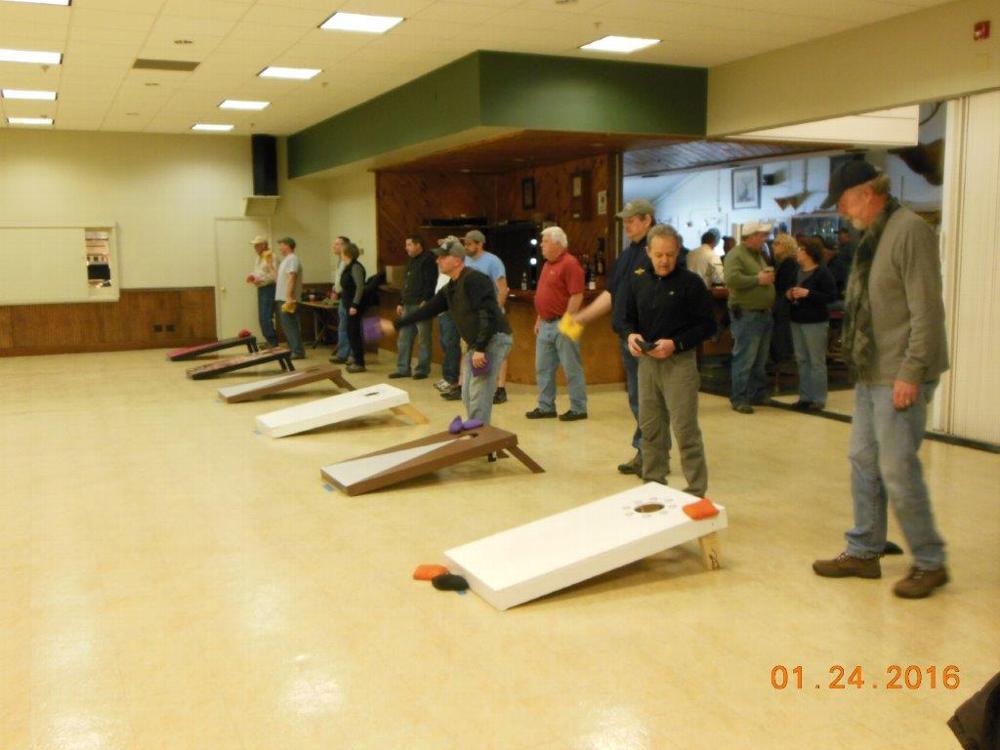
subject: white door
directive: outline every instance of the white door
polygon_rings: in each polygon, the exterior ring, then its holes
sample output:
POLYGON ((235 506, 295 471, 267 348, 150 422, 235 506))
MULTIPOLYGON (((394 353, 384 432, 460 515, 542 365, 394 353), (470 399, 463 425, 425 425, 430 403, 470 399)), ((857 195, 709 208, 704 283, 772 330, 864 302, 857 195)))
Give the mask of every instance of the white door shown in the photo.
POLYGON ((220 339, 235 336, 242 329, 246 328, 262 339, 258 321, 256 288, 246 283, 246 276, 252 272, 256 261, 256 255, 250 242, 256 236, 270 237, 270 223, 268 219, 245 217, 247 218, 215 219, 215 244, 217 275, 216 294, 217 331, 220 339))

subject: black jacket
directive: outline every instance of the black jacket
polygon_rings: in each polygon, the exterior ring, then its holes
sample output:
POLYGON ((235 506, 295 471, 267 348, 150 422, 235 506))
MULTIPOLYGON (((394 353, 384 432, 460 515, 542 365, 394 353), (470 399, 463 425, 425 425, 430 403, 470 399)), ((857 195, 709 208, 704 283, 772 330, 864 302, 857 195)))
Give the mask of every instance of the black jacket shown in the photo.
POLYGON ((836 281, 828 268, 822 264, 817 266, 811 274, 803 280, 800 286, 810 290, 809 296, 792 301, 790 316, 793 323, 819 323, 829 319, 828 305, 838 298, 836 281))
POLYGON ((426 302, 434 296, 438 275, 437 265, 434 254, 428 250, 424 250, 415 257, 408 257, 405 269, 401 299, 402 305, 418 305, 426 302))
POLYGON ((639 333, 645 341, 653 342, 659 339, 673 339, 678 352, 690 350, 713 335, 717 329, 712 298, 703 281, 698 275, 681 268, 676 268, 666 276, 658 276, 651 270, 642 269, 632 275, 624 301, 623 335, 627 337, 633 333, 639 333))

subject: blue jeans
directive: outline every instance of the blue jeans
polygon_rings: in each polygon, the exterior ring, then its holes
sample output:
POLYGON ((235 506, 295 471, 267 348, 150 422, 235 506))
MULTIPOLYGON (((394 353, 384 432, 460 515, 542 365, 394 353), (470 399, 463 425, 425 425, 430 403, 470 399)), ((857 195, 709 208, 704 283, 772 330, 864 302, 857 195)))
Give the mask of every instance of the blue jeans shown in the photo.
POLYGON ((587 394, 579 344, 558 331, 559 320, 552 321, 541 321, 536 340, 535 362, 537 383, 539 390, 538 409, 547 412, 555 411, 556 383, 556 369, 561 365, 566 376, 570 399, 570 409, 575 412, 587 413, 587 394))
POLYGON ((258 307, 258 314, 259 322, 262 334, 269 347, 277 346, 278 342, 278 338, 273 319, 275 287, 273 284, 257 287, 258 307))
POLYGON ((828 339, 829 321, 801 324, 792 322, 791 327, 792 337, 799 378, 799 401, 825 406, 827 397, 828 381, 826 362, 826 354, 828 339))
POLYGON ((456 326, 449 313, 443 312, 438 317, 440 339, 443 352, 442 377, 450 384, 457 384, 459 380, 461 352, 459 334, 456 326))
POLYGON ((348 306, 341 301, 338 310, 338 320, 337 341, 335 353, 338 358, 346 360, 350 357, 351 352, 348 334, 348 306))
POLYGON ((924 435, 928 406, 937 381, 922 384, 918 398, 910 408, 897 412, 892 403, 892 386, 857 383, 855 390, 855 403, 850 443, 850 454, 854 525, 846 534, 848 555, 863 558, 872 558, 882 553, 887 538, 887 505, 891 501, 899 524, 918 569, 938 569, 945 561, 944 542, 936 529, 927 488, 923 479, 921 463, 917 453, 924 435))
POLYGON ((485 424, 490 424, 493 401, 500 368, 512 345, 512 338, 510 334, 497 332, 489 341, 485 352, 488 362, 488 372, 479 376, 473 376, 471 363, 472 351, 466 352, 463 374, 462 397, 469 419, 479 419, 485 424))
POLYGON ((761 403, 768 397, 766 366, 773 327, 773 319, 770 311, 751 311, 745 310, 738 321, 732 314, 731 331, 734 341, 731 369, 731 401, 733 405, 761 403))
POLYGON ((305 355, 299 321, 297 313, 287 313, 279 308, 279 321, 288 346, 291 349, 293 356, 305 358, 305 355))
MULTIPOLYGON (((431 350, 431 332, 432 320, 425 320, 412 325, 405 326, 399 330, 397 345, 398 349, 396 371, 403 374, 409 374, 411 370, 411 356, 415 337, 419 332, 418 359, 415 374, 426 376, 430 372, 431 350)), ((417 310, 419 305, 403 305, 403 314, 407 315, 417 310)))

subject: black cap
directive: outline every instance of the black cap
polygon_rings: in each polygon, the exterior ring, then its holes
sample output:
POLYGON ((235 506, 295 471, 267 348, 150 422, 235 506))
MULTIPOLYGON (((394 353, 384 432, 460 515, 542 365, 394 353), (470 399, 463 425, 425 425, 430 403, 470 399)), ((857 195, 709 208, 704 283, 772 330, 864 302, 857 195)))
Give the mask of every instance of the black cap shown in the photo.
POLYGON ((821 209, 827 209, 835 205, 845 190, 867 182, 878 176, 879 172, 873 165, 863 160, 852 160, 841 165, 832 173, 829 183, 828 196, 821 205, 821 209))

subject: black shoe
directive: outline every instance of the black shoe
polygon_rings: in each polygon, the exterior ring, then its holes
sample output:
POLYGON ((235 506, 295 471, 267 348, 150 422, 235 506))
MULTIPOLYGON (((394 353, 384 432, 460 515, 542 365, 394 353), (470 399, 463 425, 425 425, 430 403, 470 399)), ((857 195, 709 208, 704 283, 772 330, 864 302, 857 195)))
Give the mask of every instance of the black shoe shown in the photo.
POLYGON ((825 408, 825 404, 820 403, 816 402, 812 402, 807 406, 807 411, 815 413, 822 412, 825 408))
POLYGON ((451 390, 445 393, 441 394, 443 399, 449 401, 456 401, 462 399, 462 392, 460 387, 451 390))
POLYGON ((400 378, 411 377, 410 373, 393 372, 388 375, 388 379, 396 379, 400 378))
POLYGON ((525 416, 528 419, 534 419, 555 418, 558 414, 554 411, 543 411, 536 407, 536 408, 526 413, 525 416))
POLYGON ((637 452, 631 461, 618 465, 617 469, 620 473, 625 474, 639 475, 641 471, 642 465, 641 454, 637 452))
POLYGON ((412 376, 413 381, 414 380, 420 380, 428 378, 428 374, 424 373, 423 374, 417 373, 412 376))
POLYGON ((504 387, 500 387, 496 389, 493 399, 493 404, 501 404, 507 402, 508 398, 506 391, 504 387))
POLYGON ((733 404, 732 409, 737 412, 743 414, 754 414, 754 409, 750 404, 744 403, 740 403, 738 404, 733 404))
POLYGON ((348 373, 358 373, 367 371, 364 365, 350 364, 345 368, 348 373))
POLYGON ((791 409, 799 411, 806 411, 810 409, 812 405, 811 402, 801 400, 791 405, 791 409))
POLYGON ((329 360, 331 363, 338 364, 345 364, 348 362, 348 358, 343 358, 335 355, 330 357, 329 360))
POLYGON ((569 410, 558 416, 560 421, 575 421, 587 419, 589 415, 585 412, 580 412, 569 410))

